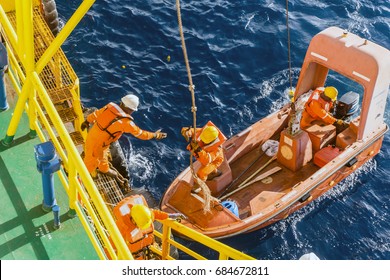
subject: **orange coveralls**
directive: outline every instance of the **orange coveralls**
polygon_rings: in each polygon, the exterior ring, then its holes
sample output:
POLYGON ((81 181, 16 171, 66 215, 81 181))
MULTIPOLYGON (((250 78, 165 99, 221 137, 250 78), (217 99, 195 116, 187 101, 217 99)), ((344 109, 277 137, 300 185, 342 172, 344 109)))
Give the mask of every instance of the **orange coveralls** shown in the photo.
POLYGON ((85 153, 84 162, 89 172, 92 173, 97 168, 104 173, 108 172, 109 168, 108 155, 110 144, 119 139, 123 133, 129 133, 138 138, 144 140, 149 140, 154 138, 154 133, 140 129, 133 121, 133 118, 122 110, 118 104, 110 103, 87 116, 87 121, 93 125, 88 133, 85 145, 85 153))
MULTIPOLYGON (((196 158, 201 164, 201 166, 197 172, 197 176, 203 181, 206 181, 209 174, 217 170, 217 169, 222 163, 224 159, 224 155, 223 150, 221 146, 224 140, 217 138, 218 141, 215 141, 207 145, 206 145, 201 141, 199 136, 204 128, 197 128, 196 135, 197 140, 201 149, 201 151, 197 153, 192 152, 196 158)), ((191 150, 190 144, 186 149, 191 150)))
MULTIPOLYGON (((141 200, 141 195, 136 195, 134 196, 130 196, 125 198, 116 205, 113 210, 116 219, 116 223, 120 232, 125 240, 131 252, 135 253, 152 244, 153 244, 154 240, 153 229, 154 229, 153 224, 148 228, 144 230, 139 229, 135 224, 131 221, 130 216, 131 209, 134 204, 136 200, 141 200), (124 205, 128 207, 129 212, 122 212, 127 210, 123 207, 124 205)), ((160 220, 164 220, 168 218, 168 213, 159 210, 151 209, 152 215, 153 222, 155 219, 160 220)), ((146 202, 142 196, 142 205, 147 206, 146 202)))
POLYGON ((323 89, 316 89, 312 94, 308 100, 305 105, 305 110, 303 110, 300 125, 302 129, 309 127, 313 121, 318 120, 325 122, 327 124, 332 124, 337 120, 329 112, 333 106, 333 101, 328 102, 321 98, 321 93, 323 93, 323 89))

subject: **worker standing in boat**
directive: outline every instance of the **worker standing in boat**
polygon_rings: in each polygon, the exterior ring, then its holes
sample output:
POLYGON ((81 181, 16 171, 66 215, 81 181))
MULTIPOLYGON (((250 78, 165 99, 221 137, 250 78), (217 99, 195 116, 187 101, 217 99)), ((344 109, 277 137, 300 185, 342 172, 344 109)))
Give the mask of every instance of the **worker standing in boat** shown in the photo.
POLYGON ((212 122, 208 122, 203 128, 198 128, 195 134, 194 129, 189 127, 182 127, 181 133, 185 138, 188 142, 192 138, 190 143, 187 148, 195 157, 201 164, 201 166, 197 172, 197 176, 203 181, 210 180, 221 175, 222 173, 218 168, 222 163, 224 159, 224 154, 222 148, 222 144, 226 141, 226 137, 222 133, 212 122))
POLYGON ((314 121, 318 120, 323 122, 327 124, 334 124, 338 127, 342 127, 346 125, 346 124, 343 120, 334 118, 330 112, 333 108, 338 95, 338 91, 335 87, 331 86, 327 87, 320 87, 313 91, 313 92, 306 103, 303 111, 301 120, 300 125, 302 129, 308 128, 314 121))
POLYGON ((111 102, 102 108, 91 113, 81 125, 81 130, 84 130, 92 124, 92 126, 87 135, 85 146, 85 153, 84 162, 88 170, 94 178, 96 175, 96 168, 101 172, 117 179, 121 177, 117 171, 110 168, 108 157, 110 144, 116 141, 121 137, 123 133, 129 133, 139 139, 146 140, 154 139, 159 140, 166 138, 167 134, 160 131, 152 132, 140 129, 134 122, 131 115, 133 112, 138 110, 139 98, 132 94, 128 94, 121 99, 120 105, 111 102))

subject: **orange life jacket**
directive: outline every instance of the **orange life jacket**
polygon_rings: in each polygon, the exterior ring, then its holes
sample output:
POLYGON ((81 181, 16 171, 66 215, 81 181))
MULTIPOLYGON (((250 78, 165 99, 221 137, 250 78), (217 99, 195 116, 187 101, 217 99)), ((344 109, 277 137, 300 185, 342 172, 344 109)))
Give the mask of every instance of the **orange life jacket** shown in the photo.
POLYGON ((200 147, 207 152, 212 152, 217 150, 227 139, 224 134, 220 131, 218 127, 217 127, 210 121, 208 121, 206 125, 201 129, 196 132, 195 138, 199 144, 200 147), (207 126, 214 126, 218 131, 218 138, 216 139, 212 142, 208 144, 204 144, 202 140, 201 142, 200 136, 202 132, 206 127, 207 126))
POLYGON ((131 209, 133 205, 138 204, 148 205, 144 197, 140 195, 133 195, 125 198, 116 205, 113 210, 114 215, 116 219, 116 223, 118 228, 125 240, 128 247, 131 252, 135 255, 142 250, 150 245, 154 243, 154 237, 153 232, 154 228, 152 223, 150 227, 144 230, 137 228, 135 224, 131 222, 130 215, 131 209))
POLYGON ((113 142, 119 139, 123 133, 124 132, 120 130, 116 131, 111 131, 110 126, 116 122, 122 119, 128 119, 133 120, 133 118, 129 115, 124 112, 117 104, 111 102, 105 106, 105 109, 98 117, 95 124, 97 125, 99 129, 108 133, 113 142))
POLYGON ((320 103, 322 108, 329 112, 330 110, 333 106, 333 102, 331 101, 327 101, 322 98, 321 99, 321 95, 324 91, 324 87, 320 87, 316 89, 315 89, 309 98, 305 105, 305 109, 308 114, 313 118, 317 118, 318 116, 318 114, 311 109, 310 106, 309 106, 312 101, 313 100, 314 100, 320 103))

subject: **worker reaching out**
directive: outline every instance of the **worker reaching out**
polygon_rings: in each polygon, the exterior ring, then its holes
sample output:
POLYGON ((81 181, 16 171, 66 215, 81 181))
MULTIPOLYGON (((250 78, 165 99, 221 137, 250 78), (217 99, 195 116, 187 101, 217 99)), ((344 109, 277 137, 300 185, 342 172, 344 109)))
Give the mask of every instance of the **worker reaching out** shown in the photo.
MULTIPOLYGON (((197 128, 196 134, 193 128, 187 127, 182 127, 181 133, 185 138, 188 142, 191 138, 191 141, 187 148, 194 156, 200 162, 201 166, 197 172, 199 179, 203 181, 211 180, 221 175, 222 173, 218 168, 222 163, 224 159, 224 155, 222 147, 222 144, 226 141, 226 137, 222 133, 213 123, 209 121, 203 128, 197 128)), ((196 187, 193 192, 199 192, 200 190, 200 189, 196 187)))
POLYGON ((129 133, 138 139, 147 140, 155 139, 160 140, 166 138, 167 134, 159 131, 151 132, 141 129, 134 123, 134 119, 131 115, 133 112, 138 110, 139 98, 132 94, 128 94, 121 99, 120 105, 111 102, 102 108, 91 113, 81 125, 81 130, 84 130, 92 124, 91 128, 88 132, 85 145, 85 153, 84 162, 88 170, 94 178, 96 175, 96 169, 103 173, 116 179, 121 178, 119 173, 111 168, 109 163, 108 156, 110 144, 116 141, 121 137, 123 133, 129 133))

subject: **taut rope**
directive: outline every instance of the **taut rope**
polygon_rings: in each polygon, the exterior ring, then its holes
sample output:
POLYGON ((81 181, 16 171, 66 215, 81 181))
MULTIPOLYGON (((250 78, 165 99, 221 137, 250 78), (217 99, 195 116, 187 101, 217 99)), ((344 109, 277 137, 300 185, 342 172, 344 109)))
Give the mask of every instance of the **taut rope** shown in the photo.
MULTIPOLYGON (((195 87, 193 83, 192 78, 190 66, 187 53, 182 24, 180 6, 180 0, 176 0, 177 15, 182 47, 184 57, 187 73, 189 84, 189 89, 191 93, 192 105, 191 109, 193 116, 193 127, 194 129, 193 138, 195 138, 196 132, 196 114, 197 108, 195 102, 195 87)), ((193 164, 193 156, 191 152, 190 157, 190 168, 195 182, 200 186, 203 192, 204 198, 204 211, 206 212, 210 211, 210 206, 212 198, 210 191, 207 185, 198 177, 194 171, 193 164)))

